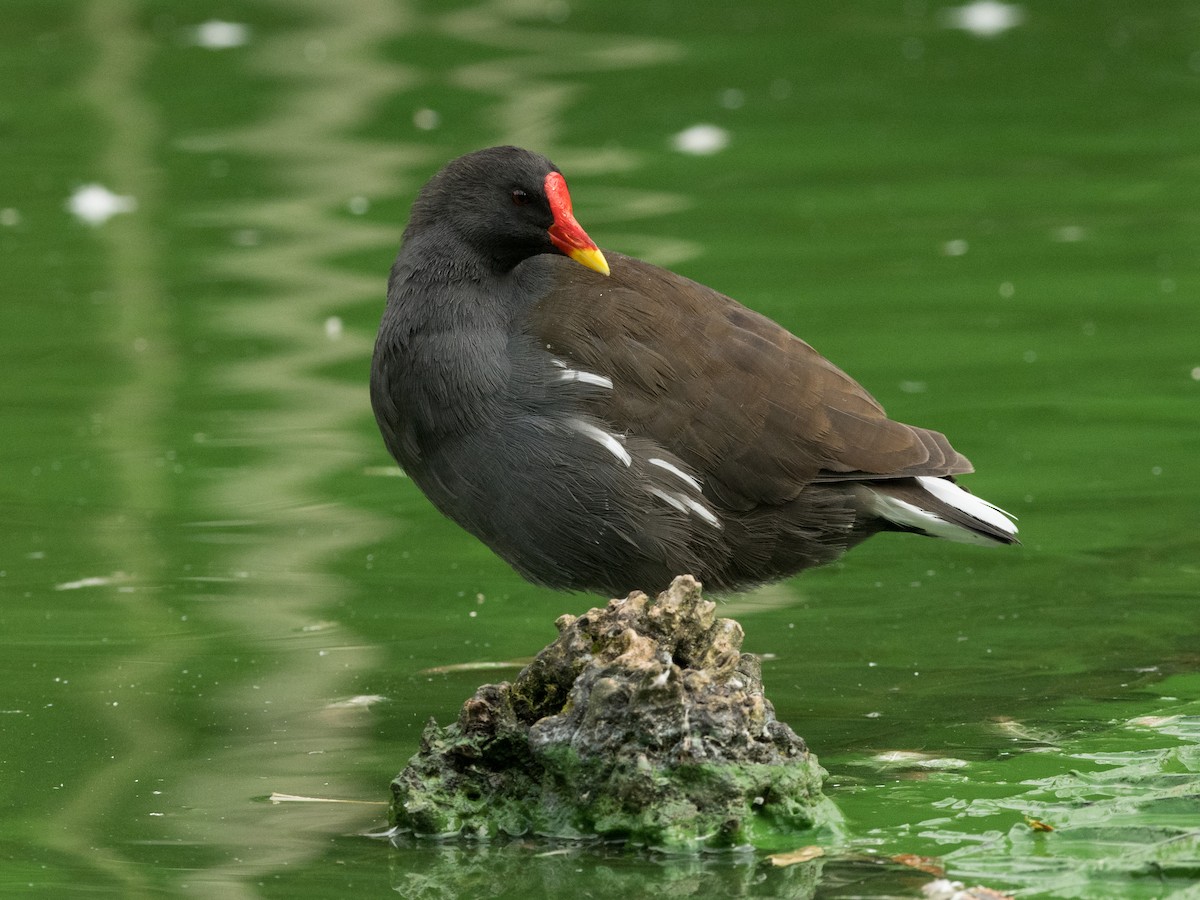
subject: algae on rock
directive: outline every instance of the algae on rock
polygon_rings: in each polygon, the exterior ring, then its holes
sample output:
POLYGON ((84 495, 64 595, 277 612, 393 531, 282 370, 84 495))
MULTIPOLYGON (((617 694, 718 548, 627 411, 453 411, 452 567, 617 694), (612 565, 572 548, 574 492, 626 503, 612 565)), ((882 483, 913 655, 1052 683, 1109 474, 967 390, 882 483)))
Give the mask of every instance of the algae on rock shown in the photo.
POLYGON ((556 622, 560 636, 510 683, 483 686, 464 704, 457 723, 443 729, 431 721, 423 735, 420 750, 392 783, 392 824, 417 835, 485 838, 529 834, 558 838, 602 838, 673 851, 743 846, 774 847, 794 841, 798 832, 838 822, 838 812, 821 793, 823 771, 800 737, 779 720, 763 692, 758 658, 739 652, 744 633, 736 621, 717 618, 715 604, 702 598, 698 581, 682 575, 654 601, 639 591, 579 617, 564 615, 556 622))

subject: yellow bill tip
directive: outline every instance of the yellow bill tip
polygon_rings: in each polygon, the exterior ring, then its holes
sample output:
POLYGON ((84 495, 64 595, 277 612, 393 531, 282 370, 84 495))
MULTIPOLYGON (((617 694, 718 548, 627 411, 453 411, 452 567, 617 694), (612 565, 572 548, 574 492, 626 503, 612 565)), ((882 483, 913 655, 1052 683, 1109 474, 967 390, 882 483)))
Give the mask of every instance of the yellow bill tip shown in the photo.
POLYGON ((605 276, 610 275, 610 268, 604 256, 600 250, 594 247, 585 249, 581 248, 574 248, 569 251, 569 257, 578 263, 605 276))

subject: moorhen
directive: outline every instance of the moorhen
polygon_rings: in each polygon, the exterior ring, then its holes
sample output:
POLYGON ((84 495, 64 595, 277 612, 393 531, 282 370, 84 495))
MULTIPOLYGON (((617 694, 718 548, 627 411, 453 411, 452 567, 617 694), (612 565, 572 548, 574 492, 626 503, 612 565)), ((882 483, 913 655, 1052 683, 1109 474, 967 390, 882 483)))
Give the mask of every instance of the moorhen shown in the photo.
POLYGON ((679 574, 690 573, 715 592, 743 589, 829 562, 878 531, 910 532, 978 544, 1015 544, 1016 529, 1007 513, 956 486, 953 477, 973 469, 940 433, 891 421, 866 390, 789 331, 712 289, 635 258, 599 250, 575 219, 564 177, 548 158, 508 145, 470 153, 447 164, 419 191, 390 277, 387 303, 374 352, 370 384, 373 409, 388 450, 432 503, 534 583, 618 597, 638 588, 654 594, 679 574))

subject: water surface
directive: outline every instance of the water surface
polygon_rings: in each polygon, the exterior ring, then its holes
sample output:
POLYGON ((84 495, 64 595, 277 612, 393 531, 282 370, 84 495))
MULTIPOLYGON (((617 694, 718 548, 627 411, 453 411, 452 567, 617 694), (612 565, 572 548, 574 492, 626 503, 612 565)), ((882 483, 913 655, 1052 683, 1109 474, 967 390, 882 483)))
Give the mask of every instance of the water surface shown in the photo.
POLYGON ((1160 897, 1185 889, 1200 871, 1198 786, 1200 454, 1200 21, 1189 3, 1028 5, 1001 34, 974 34, 936 3, 755 3, 720 9, 673 2, 438 3, 367 0, 187 5, 141 0, 14 0, 6 13, 0 117, 0 312, 5 362, 0 534, 0 792, 0 888, 16 894, 342 896, 351 889, 414 896, 646 895, 915 896, 930 874, 883 860, 902 854, 937 857, 950 878, 1043 896, 1160 897), (774 871, 752 856, 683 861, 581 848, 396 846, 361 836, 383 826, 387 782, 414 750, 426 719, 450 720, 477 684, 501 673, 429 674, 432 667, 525 659, 554 637, 553 618, 596 602, 527 586, 472 538, 438 516, 388 459, 371 420, 365 384, 386 273, 415 190, 447 158, 502 141, 547 152, 568 174, 579 219, 602 245, 646 257, 725 291, 791 327, 867 385, 897 418, 945 431, 978 467, 968 486, 1021 517, 1022 548, 990 551, 895 536, 870 541, 840 564, 726 602, 764 663, 769 697, 831 770, 830 792, 848 816, 848 840, 811 865, 774 871), (725 139, 685 153, 676 137, 699 124, 725 139), (335 801, 269 803, 272 793, 335 801))

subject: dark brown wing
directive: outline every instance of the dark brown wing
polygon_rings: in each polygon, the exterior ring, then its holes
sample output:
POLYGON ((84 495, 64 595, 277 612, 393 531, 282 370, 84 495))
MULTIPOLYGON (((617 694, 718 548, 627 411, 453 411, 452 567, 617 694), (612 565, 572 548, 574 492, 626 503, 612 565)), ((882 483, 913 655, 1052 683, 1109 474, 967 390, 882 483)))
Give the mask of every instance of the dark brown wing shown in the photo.
POLYGON ((619 430, 652 438, 702 474, 710 490, 732 508, 791 501, 810 483, 966 473, 972 466, 941 434, 891 421, 865 389, 792 333, 722 294, 663 269, 617 253, 606 253, 613 274, 606 278, 564 259, 542 257, 554 266, 553 286, 533 311, 533 330, 558 357, 613 380, 613 389, 594 400, 596 414, 619 430))

